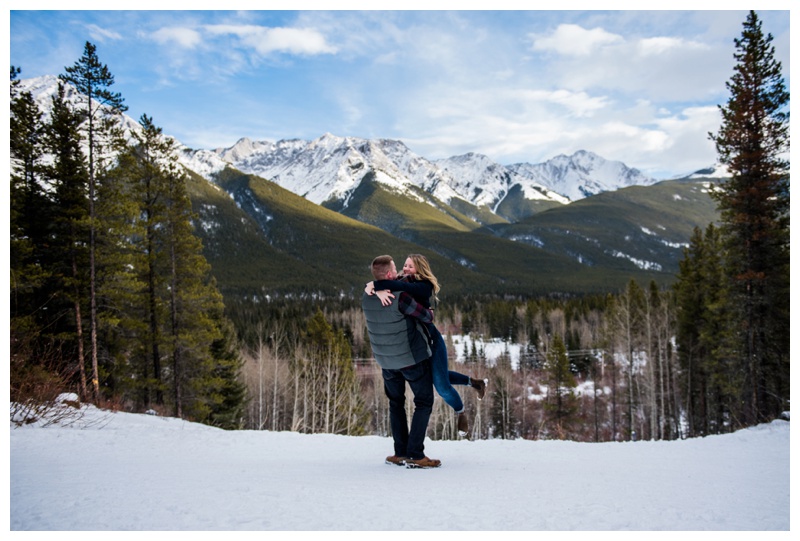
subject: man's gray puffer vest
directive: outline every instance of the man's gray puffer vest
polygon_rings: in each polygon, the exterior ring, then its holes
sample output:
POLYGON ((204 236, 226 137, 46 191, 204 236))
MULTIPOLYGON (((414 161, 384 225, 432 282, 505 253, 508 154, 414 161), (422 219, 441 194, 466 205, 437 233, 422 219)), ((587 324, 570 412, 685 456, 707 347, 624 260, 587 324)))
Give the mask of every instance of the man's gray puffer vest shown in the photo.
POLYGON ((395 292, 395 297, 392 301, 392 305, 384 307, 377 296, 364 294, 362 298, 362 307, 365 315, 369 337, 373 353, 378 364, 384 369, 401 369, 422 361, 430 357, 431 353, 426 336, 421 327, 422 323, 415 318, 406 316, 399 310, 397 297, 400 292, 395 292))

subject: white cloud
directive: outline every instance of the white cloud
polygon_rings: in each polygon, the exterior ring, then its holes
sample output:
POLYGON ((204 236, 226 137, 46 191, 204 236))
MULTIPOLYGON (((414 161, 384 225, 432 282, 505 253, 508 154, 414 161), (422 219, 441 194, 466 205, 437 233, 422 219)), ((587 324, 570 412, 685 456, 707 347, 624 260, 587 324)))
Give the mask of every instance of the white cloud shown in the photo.
POLYGON ((283 52, 302 55, 328 54, 336 52, 336 48, 328 44, 324 36, 316 30, 304 28, 274 28, 252 25, 208 25, 203 28, 213 35, 233 35, 239 38, 244 46, 251 48, 261 55, 265 55, 275 52, 283 52))
POLYGON ((602 96, 594 97, 584 92, 574 92, 562 89, 546 93, 545 97, 547 101, 558 104, 564 107, 573 115, 577 117, 585 117, 592 116, 593 113, 608 106, 608 99, 602 96))
POLYGON ((87 24, 86 27, 89 32, 91 38, 96 41, 100 42, 104 42, 107 40, 118 40, 123 37, 117 32, 103 28, 95 24, 87 24))
POLYGON ((716 154, 706 135, 719 127, 719 113, 715 106, 682 108, 674 112, 649 102, 615 103, 608 99, 583 93, 532 91, 518 91, 512 106, 511 91, 492 93, 476 89, 462 94, 451 93, 444 99, 429 98, 403 110, 408 114, 398 126, 401 138, 416 152, 429 158, 442 158, 471 151, 480 152, 501 163, 507 164, 524 161, 537 163, 561 154, 570 154, 580 149, 593 151, 608 159, 618 160, 659 178, 678 172, 690 172, 711 165, 716 154))
POLYGON ((196 47, 202 43, 202 38, 199 32, 190 28, 178 27, 164 27, 150 34, 152 39, 161 44, 165 44, 174 43, 183 48, 192 49, 196 47))
POLYGON ((286 53, 296 55, 312 55, 335 52, 335 48, 329 45, 322 34, 314 30, 289 28, 273 28, 249 24, 222 24, 200 25, 184 25, 164 26, 144 36, 164 47, 160 53, 165 60, 163 65, 157 64, 155 68, 161 75, 161 84, 172 85, 178 80, 189 81, 202 81, 206 83, 220 83, 244 71, 252 71, 253 67, 259 64, 260 59, 272 53, 286 53), (230 38, 234 41, 225 41, 230 38))
POLYGON ((676 35, 659 35, 643 37, 636 33, 626 33, 626 38, 599 27, 590 30, 575 24, 561 24, 549 33, 527 34, 532 41, 531 51, 541 54, 530 61, 552 77, 550 84, 575 91, 584 91, 602 89, 606 92, 620 92, 626 95, 653 100, 691 101, 724 93, 724 81, 730 76, 731 56, 731 45, 708 44, 676 35))
POLYGON ((639 54, 644 57, 664 55, 670 53, 680 54, 683 52, 695 50, 699 51, 704 50, 708 50, 708 47, 698 42, 690 41, 673 37, 655 37, 642 39, 636 44, 639 54))
POLYGON ((621 36, 611 33, 599 28, 588 30, 578 25, 572 24, 561 24, 549 35, 540 36, 535 34, 529 34, 533 41, 533 51, 550 51, 571 56, 585 56, 593 53, 603 47, 622 44, 625 40, 621 36))

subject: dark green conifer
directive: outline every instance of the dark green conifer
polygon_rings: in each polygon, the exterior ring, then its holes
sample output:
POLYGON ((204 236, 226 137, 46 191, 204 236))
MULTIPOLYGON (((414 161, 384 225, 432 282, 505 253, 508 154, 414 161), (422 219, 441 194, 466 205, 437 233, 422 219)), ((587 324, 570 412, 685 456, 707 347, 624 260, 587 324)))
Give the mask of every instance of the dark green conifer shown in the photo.
POLYGON ((82 399, 88 399, 87 374, 85 364, 84 321, 88 298, 88 256, 89 224, 88 175, 79 132, 81 117, 67 101, 64 83, 59 83, 58 90, 53 97, 49 123, 46 127, 44 140, 46 149, 52 160, 43 170, 43 174, 51 186, 54 199, 52 216, 49 221, 51 232, 48 244, 48 255, 47 264, 53 274, 52 284, 53 308, 60 314, 53 323, 53 332, 60 334, 63 342, 63 352, 69 356, 71 372, 77 373, 79 393, 82 399))
POLYGON ((738 422, 746 425, 774 418, 788 407, 789 391, 789 120, 789 95, 783 82, 781 62, 777 62, 771 34, 762 32, 762 24, 755 12, 751 10, 744 23, 741 37, 734 40, 736 45, 734 74, 727 84, 730 94, 727 104, 720 107, 723 120, 719 133, 711 135, 722 163, 728 167, 732 176, 712 192, 721 213, 723 238, 727 252, 727 273, 730 284, 729 300, 735 317, 740 367, 745 378, 742 399, 744 405, 738 422))
POLYGON ((46 240, 50 203, 41 184, 40 174, 43 155, 42 135, 43 127, 42 115, 30 92, 20 92, 17 78, 21 70, 12 66, 10 74, 11 79, 10 106, 10 154, 11 162, 9 200, 10 250, 10 326, 11 380, 12 400, 16 399, 25 374, 44 361, 43 351, 52 349, 44 346, 40 330, 47 327, 48 312, 44 309, 49 297, 43 288, 51 274, 41 256, 46 240))
POLYGON ((79 109, 83 114, 85 134, 88 152, 89 228, 89 301, 90 347, 92 370, 92 390, 96 401, 100 397, 97 335, 98 331, 98 314, 96 264, 96 245, 97 231, 95 203, 98 178, 103 176, 107 160, 112 158, 111 150, 119 143, 119 117, 127 109, 120 94, 108 90, 114 83, 114 78, 106 66, 100 62, 94 45, 86 41, 83 56, 73 66, 65 68, 65 74, 60 75, 61 80, 72 85, 78 92, 80 103, 79 109))

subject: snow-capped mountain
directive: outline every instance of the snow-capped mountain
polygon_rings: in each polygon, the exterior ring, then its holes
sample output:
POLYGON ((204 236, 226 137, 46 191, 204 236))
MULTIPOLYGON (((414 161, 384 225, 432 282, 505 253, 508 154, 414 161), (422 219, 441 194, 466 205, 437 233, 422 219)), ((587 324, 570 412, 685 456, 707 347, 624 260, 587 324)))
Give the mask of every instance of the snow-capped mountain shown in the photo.
POLYGON ((368 172, 374 171, 376 180, 407 196, 417 197, 410 188, 414 185, 448 203, 453 197, 468 198, 454 188, 457 184, 454 178, 435 164, 415 154, 400 141, 383 139, 371 140, 325 134, 314 141, 292 140, 283 140, 276 142, 260 141, 256 142, 243 138, 230 148, 214 150, 217 156, 243 172, 260 176, 273 181, 282 187, 318 204, 333 200, 346 200, 368 172))
POLYGON ((219 157, 245 173, 254 174, 273 181, 282 187, 317 204, 330 200, 343 200, 358 186, 365 174, 372 170, 382 172, 379 178, 400 192, 408 192, 407 187, 416 183, 415 172, 419 171, 418 158, 412 155, 404 145, 398 141, 368 140, 326 134, 313 141, 285 140, 274 142, 254 142, 246 138, 241 139, 231 148, 214 150, 219 157))
POLYGON ((686 176, 685 178, 690 178, 694 179, 699 178, 726 178, 731 176, 730 170, 724 165, 720 164, 716 164, 706 168, 696 171, 691 174, 686 176))
POLYGON ((510 169, 493 161, 485 155, 469 153, 464 155, 436 161, 435 163, 453 177, 455 183, 453 187, 455 191, 477 206, 487 205, 494 211, 509 193, 512 187, 517 185, 521 188, 525 198, 532 200, 545 200, 566 204, 570 200, 561 194, 549 189, 543 184, 529 177, 521 175, 510 169))
POLYGON ((623 162, 607 160, 591 152, 581 150, 570 156, 560 155, 540 164, 519 163, 509 166, 510 170, 531 181, 541 184, 573 201, 608 191, 612 191, 629 186, 654 184, 657 180, 642 174, 639 170, 627 167, 623 162))
POLYGON ((223 160, 240 170, 272 180, 281 186, 316 203, 332 200, 345 200, 369 170, 383 173, 377 177, 399 191, 411 195, 411 186, 420 188, 446 203, 459 198, 479 207, 486 206, 494 212, 514 187, 518 187, 526 199, 547 201, 563 204, 605 191, 611 191, 631 185, 648 185, 657 181, 621 163, 606 160, 590 152, 580 151, 570 157, 560 156, 541 164, 517 164, 506 167, 483 155, 472 153, 441 160, 431 161, 417 155, 400 141, 386 139, 370 140, 326 134, 314 141, 286 140, 275 142, 256 142, 243 138, 231 147, 213 151, 223 160))

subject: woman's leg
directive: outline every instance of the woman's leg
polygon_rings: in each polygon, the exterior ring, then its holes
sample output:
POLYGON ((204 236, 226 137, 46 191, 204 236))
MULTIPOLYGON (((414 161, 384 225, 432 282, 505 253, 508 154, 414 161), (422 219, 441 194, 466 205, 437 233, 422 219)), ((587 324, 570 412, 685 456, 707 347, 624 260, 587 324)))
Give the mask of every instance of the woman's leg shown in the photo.
POLYGON ((449 381, 451 385, 463 385, 467 386, 471 385, 471 379, 469 376, 453 371, 449 371, 448 376, 449 374, 449 381))
POLYGON ((488 379, 474 379, 464 374, 453 371, 449 371, 448 374, 449 383, 452 385, 472 386, 478 393, 478 399, 480 400, 484 397, 486 386, 488 383, 488 379))
POLYGON ((470 386, 476 389, 478 393, 478 398, 479 400, 483 399, 488 381, 488 379, 474 379, 469 376, 453 371, 449 371, 448 375, 450 384, 453 385, 459 385, 470 386))
POLYGON ((432 360, 433 383, 436 390, 443 400, 454 409, 456 413, 461 413, 464 409, 463 401, 458 393, 451 384, 450 379, 450 373, 448 370, 448 363, 446 347, 441 333, 431 323, 428 328, 433 339, 432 360))

